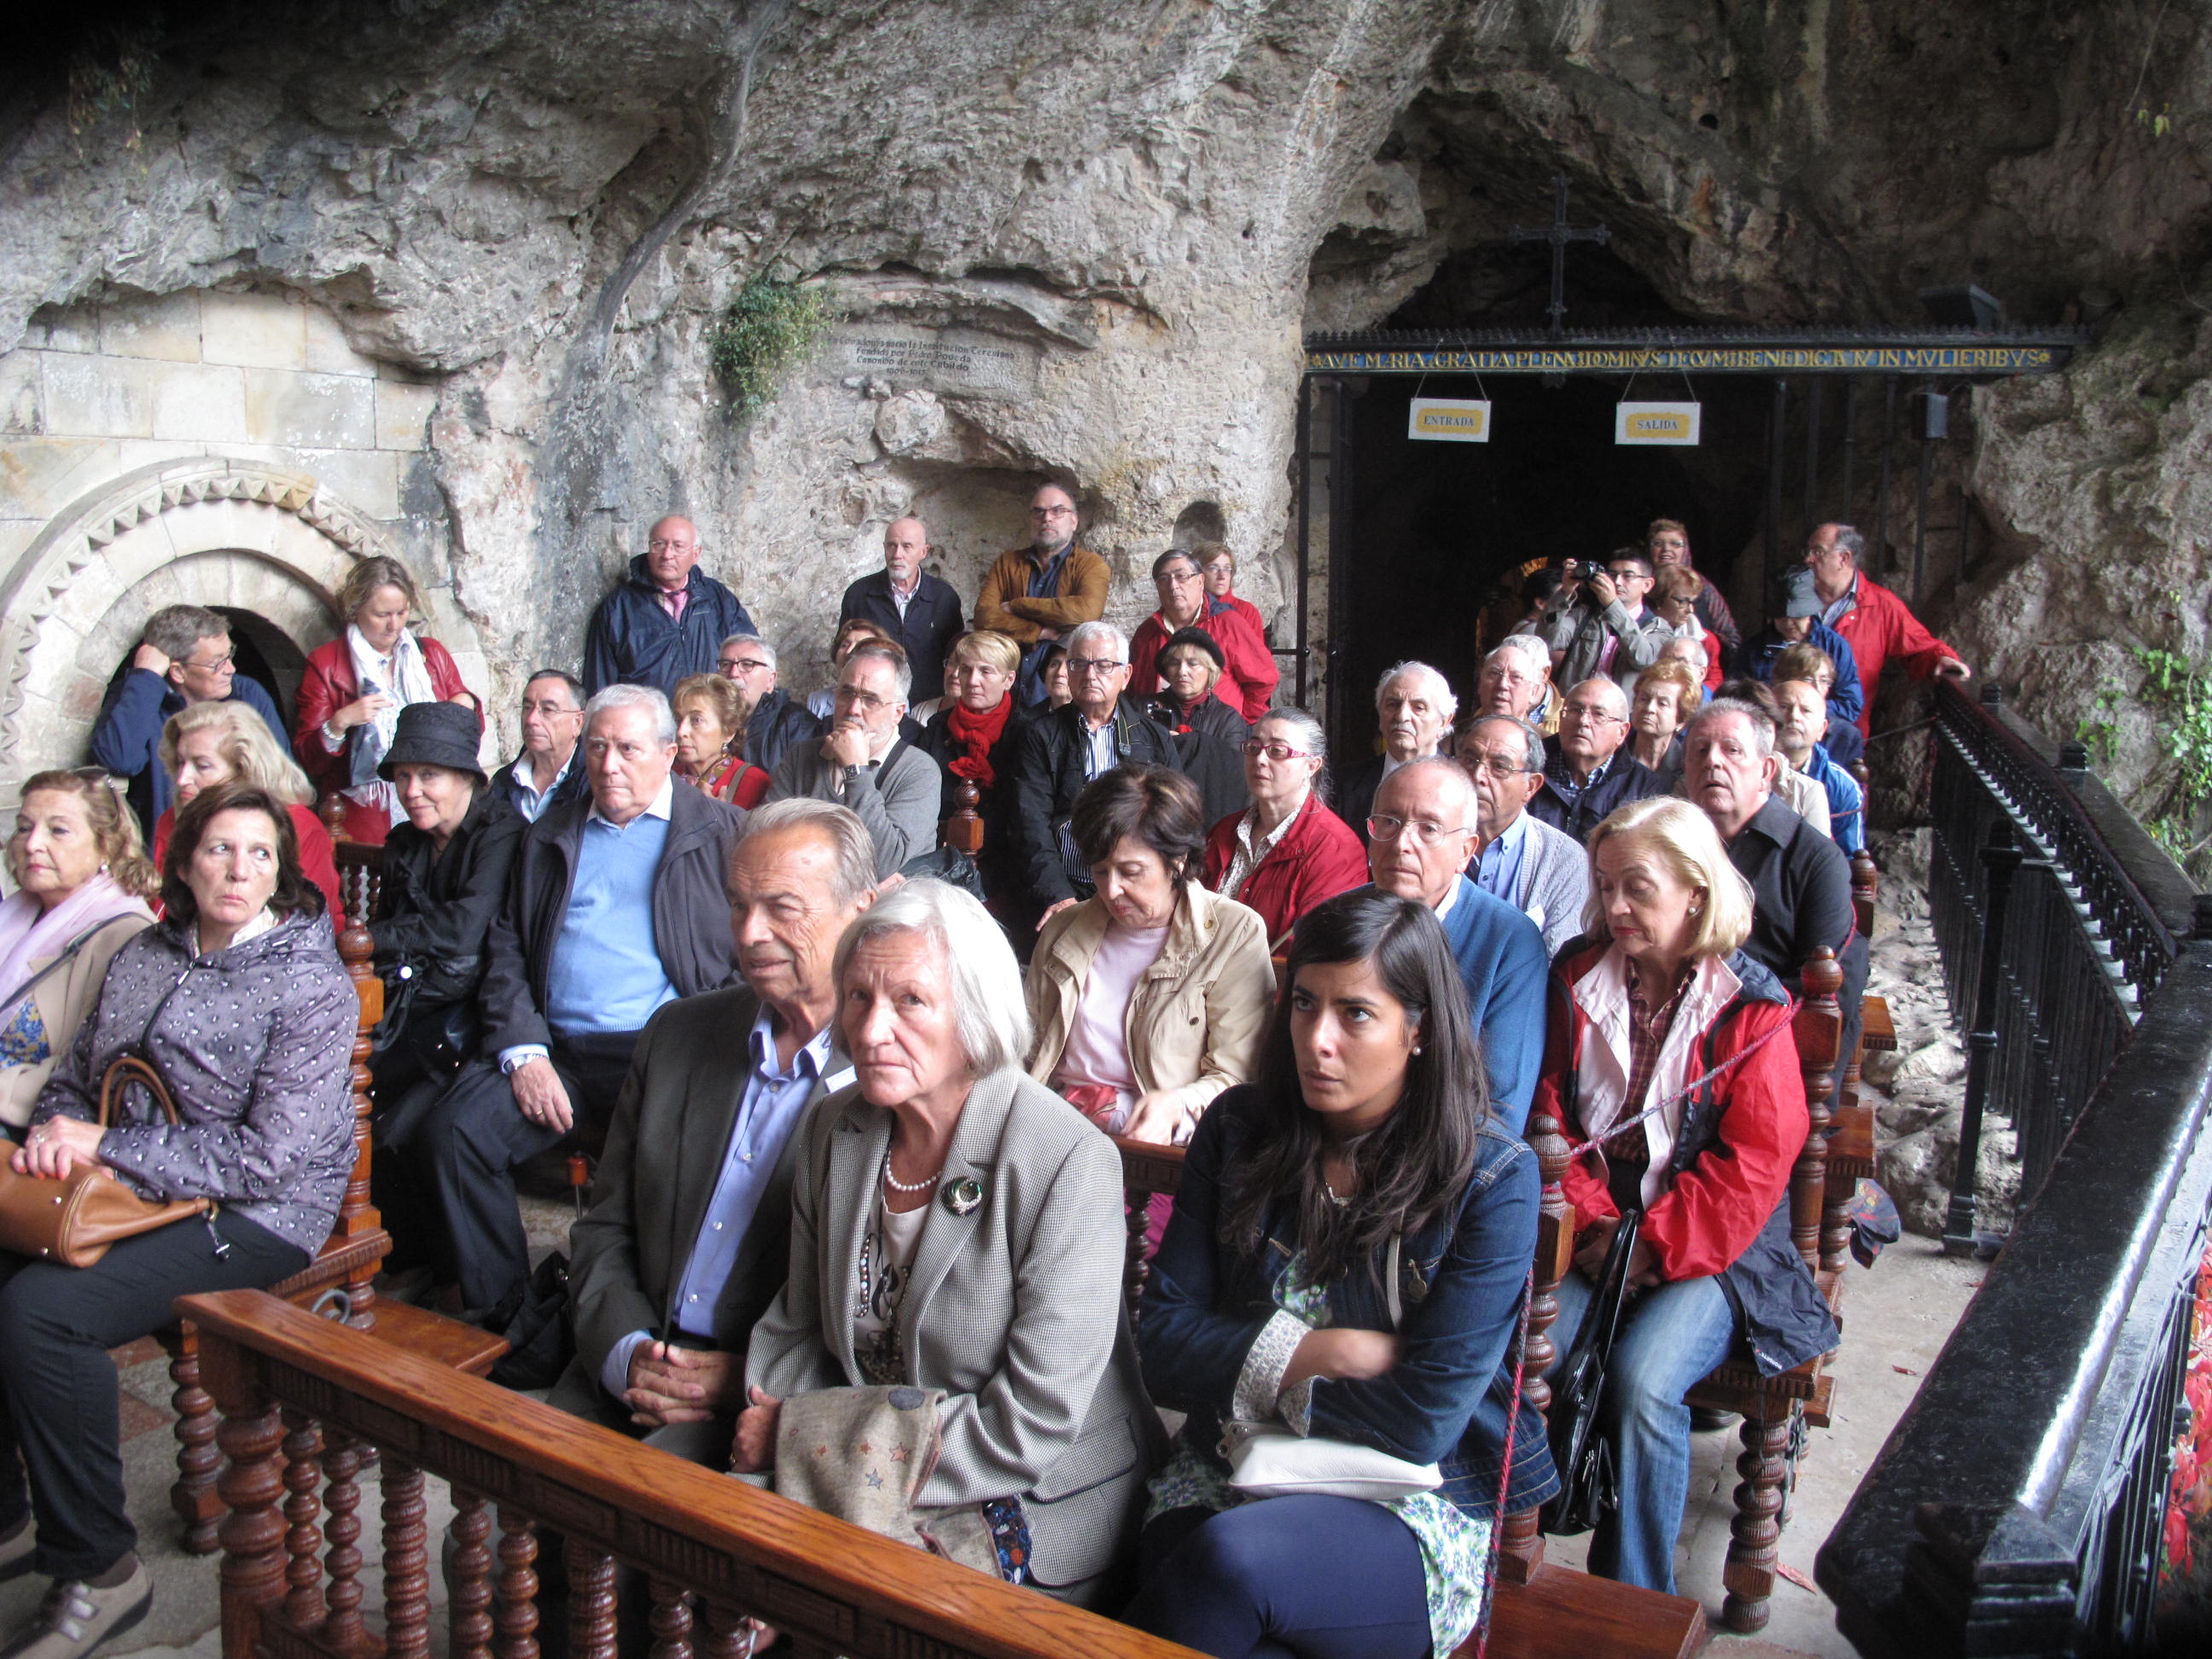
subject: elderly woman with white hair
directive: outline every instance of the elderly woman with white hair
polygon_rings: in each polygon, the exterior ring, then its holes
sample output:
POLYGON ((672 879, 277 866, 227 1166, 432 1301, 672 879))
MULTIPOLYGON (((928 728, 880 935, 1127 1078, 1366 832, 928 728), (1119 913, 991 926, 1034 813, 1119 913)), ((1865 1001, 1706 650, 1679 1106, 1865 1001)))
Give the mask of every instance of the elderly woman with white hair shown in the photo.
MULTIPOLYGON (((1018 967, 1003 934, 978 902, 942 882, 920 878, 891 891, 849 926, 836 951, 837 1028, 857 1083, 825 1101, 804 1129, 793 1177, 789 1278, 751 1336, 746 1359, 750 1405, 739 1418, 732 1467, 744 1473, 775 1468, 784 1415, 822 1406, 791 1397, 834 1389, 940 1390, 939 1456, 912 1501, 939 1536, 958 1533, 1007 1580, 1090 1606, 1110 1600, 1133 1545, 1158 1432, 1121 1308, 1123 1247, 1119 1158, 1110 1143, 1021 1069, 1030 1036, 1018 967)), ((805 1492, 810 1469, 780 1468, 777 1489, 805 1492)))
POLYGON ((1589 837, 1593 889, 1583 939, 1555 961, 1547 1052, 1534 1109, 1558 1118, 1574 1152, 1562 1183, 1578 1223, 1574 1267, 1559 1286, 1555 1352, 1568 1354, 1624 1215, 1641 1216, 1626 1269, 1636 1290, 1609 1358, 1599 1425, 1611 1442, 1621 1501, 1596 1527, 1589 1558, 1591 1572, 1672 1593, 1675 1542, 1688 1487, 1691 1424, 1684 1391, 1740 1348, 1769 1376, 1833 1347, 1838 1332, 1789 1231, 1788 1182, 1808 1129, 1808 1114, 1791 1033, 1792 1002, 1779 980, 1741 950, 1753 926, 1753 895, 1707 816, 1686 801, 1657 797, 1618 808, 1589 837))

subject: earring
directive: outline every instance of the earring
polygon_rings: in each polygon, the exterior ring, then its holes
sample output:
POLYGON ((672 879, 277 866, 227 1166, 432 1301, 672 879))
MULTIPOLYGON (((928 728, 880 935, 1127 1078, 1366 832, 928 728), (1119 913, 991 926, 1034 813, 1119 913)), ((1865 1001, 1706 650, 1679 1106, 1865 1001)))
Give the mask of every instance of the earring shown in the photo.
POLYGON ((1419 1056, 1424 1052, 1421 1045, 1417 1043, 1413 1048, 1411 1051, 1414 1056, 1419 1056))

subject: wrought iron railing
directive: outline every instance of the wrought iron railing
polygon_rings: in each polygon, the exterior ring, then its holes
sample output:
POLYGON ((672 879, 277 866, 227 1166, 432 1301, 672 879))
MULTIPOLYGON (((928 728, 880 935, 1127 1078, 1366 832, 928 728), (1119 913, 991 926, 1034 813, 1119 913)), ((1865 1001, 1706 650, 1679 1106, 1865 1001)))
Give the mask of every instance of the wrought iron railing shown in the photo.
POLYGON ((1847 1638, 1869 1655, 2057 1655, 2147 1648, 2194 1281, 2204 1249, 2212 1188, 2212 906, 2090 773, 2078 745, 2050 745, 1985 690, 1979 700, 1940 687, 1931 902, 1954 1011, 1968 1029, 1967 1115, 1948 1243, 1973 1246, 1972 1141, 1984 1114, 2003 1113, 2020 1131, 2025 1210, 1978 1293, 1820 1553, 1817 1571, 1847 1638))

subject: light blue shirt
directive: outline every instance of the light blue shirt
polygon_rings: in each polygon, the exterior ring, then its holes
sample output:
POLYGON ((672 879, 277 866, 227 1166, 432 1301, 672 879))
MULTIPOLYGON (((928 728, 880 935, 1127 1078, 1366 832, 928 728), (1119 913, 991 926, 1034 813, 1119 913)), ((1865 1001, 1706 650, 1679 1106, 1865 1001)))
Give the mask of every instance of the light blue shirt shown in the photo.
POLYGON ((1821 623, 1833 629, 1841 618, 1856 609, 1858 581, 1856 574, 1850 586, 1842 597, 1825 607, 1820 617, 1821 623))
MULTIPOLYGON (((678 995, 657 953, 652 916, 652 888, 671 825, 674 782, 666 781, 653 803, 626 825, 615 825, 594 807, 584 823, 575 872, 559 936, 554 945, 547 986, 546 1022, 558 1036, 641 1030, 654 1012, 678 995)), ((499 1062, 505 1072, 548 1052, 541 1044, 520 1044, 500 1051, 499 1062)))
MULTIPOLYGON (((778 1071, 773 1012, 763 1006, 750 1030, 748 1045, 750 1062, 717 1181, 684 1270, 678 1281, 672 1313, 674 1328, 696 1339, 712 1340, 714 1316, 745 1237, 790 1134, 794 1131, 832 1054, 831 1030, 828 1025, 797 1051, 788 1069, 778 1071)), ((631 1361, 637 1346, 652 1337, 641 1329, 618 1340, 602 1364, 601 1382, 609 1394, 618 1397, 627 1389, 631 1361)), ((828 1084, 834 1090, 851 1077, 848 1067, 828 1084)))
POLYGON ((580 743, 573 748, 569 757, 543 791, 533 788, 529 781, 532 772, 526 755, 518 759, 508 775, 508 799, 528 822, 537 822, 553 795, 569 775, 581 751, 580 743))
POLYGON ((1516 890, 1528 832, 1528 815, 1525 810, 1518 813, 1498 837, 1483 848, 1468 873, 1479 889, 1518 908, 1516 890))

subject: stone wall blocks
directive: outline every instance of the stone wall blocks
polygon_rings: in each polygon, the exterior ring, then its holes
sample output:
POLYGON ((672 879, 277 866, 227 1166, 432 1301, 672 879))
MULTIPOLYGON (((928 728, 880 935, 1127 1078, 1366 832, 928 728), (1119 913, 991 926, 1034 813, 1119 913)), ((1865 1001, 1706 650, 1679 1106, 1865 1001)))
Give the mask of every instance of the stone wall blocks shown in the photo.
POLYGON ((209 291, 201 295, 201 359, 204 363, 295 370, 307 368, 305 307, 280 295, 209 291))
POLYGON ((99 315, 100 351, 114 357, 194 362, 201 360, 201 312, 199 291, 189 289, 176 293, 119 301, 100 307, 99 315))
POLYGON ((216 443, 245 441, 248 436, 241 371, 235 368, 196 363, 162 363, 149 365, 152 401, 152 437, 216 443))
POLYGON ((54 434, 103 438, 151 438, 154 434, 154 405, 151 362, 108 356, 70 356, 50 353, 44 355, 42 364, 46 430, 54 434))

